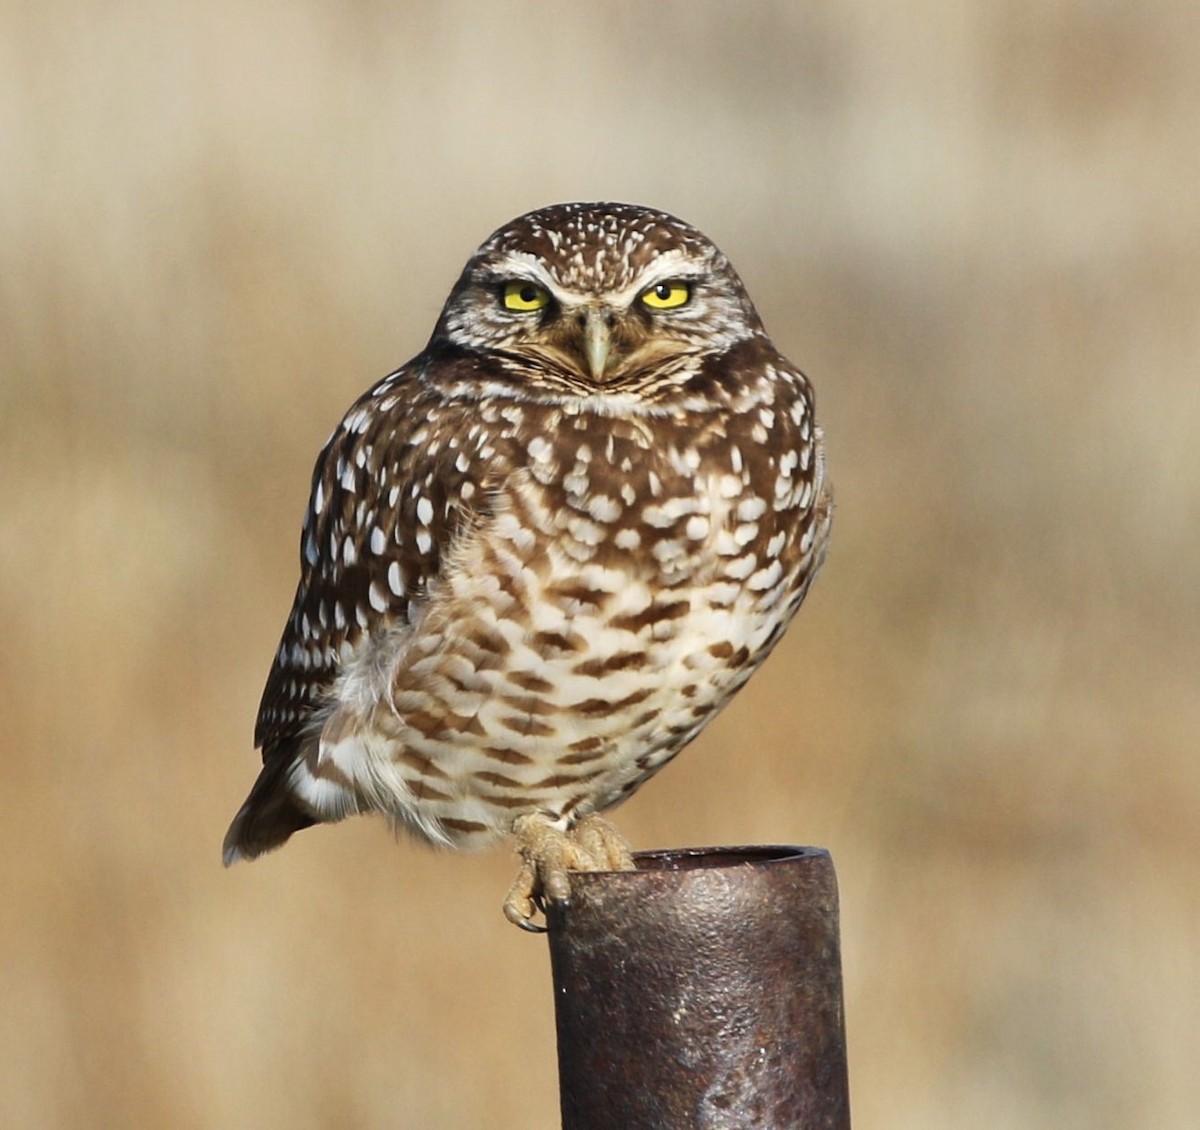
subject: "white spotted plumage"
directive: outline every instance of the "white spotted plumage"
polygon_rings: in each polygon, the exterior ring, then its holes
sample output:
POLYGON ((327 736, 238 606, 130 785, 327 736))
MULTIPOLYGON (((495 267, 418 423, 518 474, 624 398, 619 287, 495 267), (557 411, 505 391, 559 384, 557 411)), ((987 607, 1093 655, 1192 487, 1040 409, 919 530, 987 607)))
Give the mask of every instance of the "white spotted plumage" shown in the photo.
POLYGON ((467 264, 423 353, 359 398, 318 458, 302 540, 300 585, 263 699, 257 730, 265 767, 226 840, 226 860, 257 855, 308 824, 375 810, 432 843, 479 847, 509 833, 517 816, 540 812, 563 828, 626 797, 698 733, 767 656, 795 612, 824 556, 831 506, 808 380, 775 351, 729 262, 703 235, 670 216, 629 205, 559 205, 520 218, 496 232, 467 264), (546 303, 529 313, 507 309, 502 286, 514 277, 542 290, 546 303), (677 310, 655 312, 640 297, 665 280, 687 291, 677 310))

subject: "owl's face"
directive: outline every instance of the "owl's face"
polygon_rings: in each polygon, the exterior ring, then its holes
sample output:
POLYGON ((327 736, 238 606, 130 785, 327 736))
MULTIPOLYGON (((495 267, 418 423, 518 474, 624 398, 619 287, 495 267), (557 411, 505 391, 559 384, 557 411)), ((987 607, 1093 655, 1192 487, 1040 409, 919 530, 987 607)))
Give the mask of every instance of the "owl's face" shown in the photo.
POLYGON ((764 331, 738 276, 722 253, 700 232, 669 215, 628 204, 559 204, 524 215, 494 233, 472 257, 446 303, 431 344, 442 342, 519 361, 540 380, 574 395, 619 391, 635 392, 685 371, 688 358, 726 350, 735 343, 764 331))

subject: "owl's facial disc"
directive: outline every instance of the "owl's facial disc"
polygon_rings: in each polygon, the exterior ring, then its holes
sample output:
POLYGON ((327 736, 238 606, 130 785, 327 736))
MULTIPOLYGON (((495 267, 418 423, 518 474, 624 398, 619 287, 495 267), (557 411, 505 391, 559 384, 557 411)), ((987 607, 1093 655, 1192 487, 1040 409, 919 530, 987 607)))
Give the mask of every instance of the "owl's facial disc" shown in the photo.
POLYGON ((718 250, 665 216, 649 227, 610 231, 606 220, 565 227, 546 239, 519 220, 484 245, 463 272, 443 311, 433 337, 527 363, 511 370, 529 380, 533 391, 554 389, 574 395, 622 390, 636 394, 686 381, 695 367, 687 359, 724 350, 762 328, 737 276, 718 250))
MULTIPOLYGON (((587 304, 577 316, 583 327, 582 353, 589 374, 595 383, 603 384, 610 375, 618 375, 625 360, 632 360, 638 348, 654 339, 654 335, 643 322, 644 311, 654 312, 674 310, 683 306, 690 300, 692 287, 688 281, 673 279, 659 282, 642 290, 633 306, 642 307, 643 316, 633 309, 614 308, 602 301, 587 304)), ((660 334, 660 344, 666 337, 660 334)))
POLYGON ((699 278, 659 277, 632 283, 616 292, 588 293, 563 287, 555 278, 539 275, 540 282, 528 277, 510 278, 492 287, 508 324, 507 347, 570 373, 573 379, 597 387, 612 387, 674 356, 694 351, 697 344, 687 328, 689 305, 699 278))
POLYGON ((674 351, 669 335, 650 325, 644 315, 622 303, 615 304, 602 297, 573 303, 562 302, 557 312, 528 337, 527 351, 539 356, 549 356, 575 373, 578 377, 595 386, 612 386, 643 367, 652 357, 657 360, 674 351))

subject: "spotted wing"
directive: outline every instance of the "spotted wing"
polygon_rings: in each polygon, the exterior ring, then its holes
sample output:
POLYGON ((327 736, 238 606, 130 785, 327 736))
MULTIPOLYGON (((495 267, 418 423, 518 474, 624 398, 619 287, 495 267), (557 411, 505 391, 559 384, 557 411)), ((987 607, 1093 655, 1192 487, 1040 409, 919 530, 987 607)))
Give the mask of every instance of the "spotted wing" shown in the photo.
POLYGON ((426 378, 433 364, 443 380, 460 367, 465 381, 470 374, 470 358, 417 359, 380 382, 354 403, 317 458, 301 540, 301 575, 294 601, 262 697, 255 730, 255 745, 261 747, 264 769, 225 839, 225 862, 261 854, 315 819, 292 798, 286 782, 306 739, 318 731, 342 666, 368 636, 405 624, 437 576, 446 552, 463 531, 487 512, 486 467, 470 444, 474 421, 469 403, 441 395, 426 378))
POLYGON ((301 576, 293 605, 262 698, 254 737, 266 760, 306 732, 330 692, 343 663, 366 635, 405 621, 414 602, 420 601, 438 572, 444 552, 465 525, 475 519, 484 500, 461 442, 470 417, 462 406, 446 404, 425 389, 416 362, 385 379, 356 402, 326 444, 317 460, 301 540, 301 576))

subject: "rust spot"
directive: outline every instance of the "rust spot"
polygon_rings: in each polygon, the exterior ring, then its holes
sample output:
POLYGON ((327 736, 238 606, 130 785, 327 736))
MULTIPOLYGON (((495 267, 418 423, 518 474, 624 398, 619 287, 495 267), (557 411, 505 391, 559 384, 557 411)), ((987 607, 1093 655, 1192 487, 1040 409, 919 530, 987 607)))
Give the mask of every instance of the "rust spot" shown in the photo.
POLYGON ((710 655, 717 659, 727 659, 734 654, 734 649, 732 643, 728 641, 722 641, 711 645, 707 649, 710 655))

